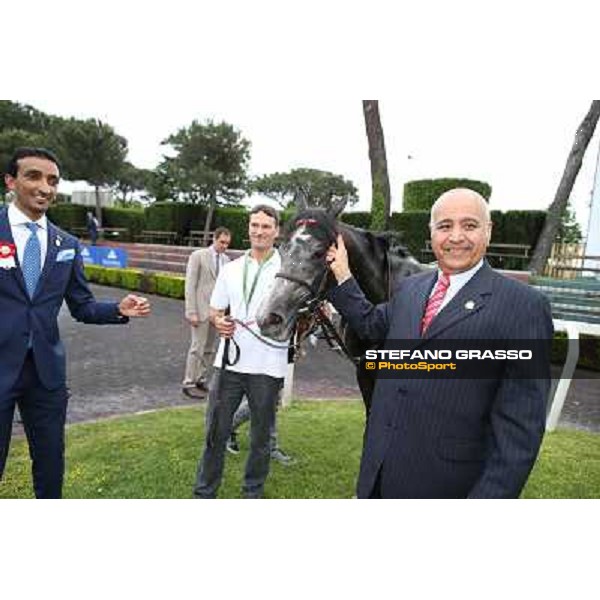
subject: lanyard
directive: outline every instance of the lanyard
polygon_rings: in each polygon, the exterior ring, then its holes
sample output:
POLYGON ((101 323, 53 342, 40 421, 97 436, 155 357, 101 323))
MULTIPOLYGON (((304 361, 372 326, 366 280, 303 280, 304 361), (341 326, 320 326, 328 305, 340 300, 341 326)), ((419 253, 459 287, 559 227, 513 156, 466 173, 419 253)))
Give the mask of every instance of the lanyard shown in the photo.
POLYGON ((248 295, 247 289, 248 267, 250 259, 249 252, 245 258, 243 276, 243 294, 246 307, 246 314, 248 314, 249 307, 257 285, 262 269, 274 254, 273 249, 260 264, 254 278, 249 294, 248 295))

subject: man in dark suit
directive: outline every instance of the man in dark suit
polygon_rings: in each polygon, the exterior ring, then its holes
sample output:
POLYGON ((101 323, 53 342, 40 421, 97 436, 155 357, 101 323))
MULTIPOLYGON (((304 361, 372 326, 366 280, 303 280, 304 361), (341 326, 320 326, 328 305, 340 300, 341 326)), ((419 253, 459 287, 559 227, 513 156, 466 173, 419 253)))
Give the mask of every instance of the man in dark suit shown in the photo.
POLYGON ((8 207, 0 209, 0 480, 3 473, 10 442, 14 410, 18 406, 29 444, 35 495, 39 498, 61 498, 64 469, 64 431, 67 403, 65 349, 60 339, 57 321, 59 311, 64 300, 74 318, 85 323, 103 324, 128 322, 129 317, 144 317, 150 314, 150 306, 145 298, 130 294, 119 302, 96 302, 85 280, 79 244, 76 238, 53 225, 46 217, 46 211, 56 196, 60 176, 58 160, 50 151, 40 148, 19 148, 8 165, 5 181, 15 200, 8 207))
MULTIPOLYGON (((361 498, 513 498, 519 496, 536 459, 545 428, 546 402, 550 387, 549 365, 544 357, 541 378, 522 378, 517 363, 508 360, 501 375, 491 379, 461 379, 457 377, 378 379, 367 429, 356 494, 361 498)), ((553 329, 549 303, 542 295, 527 286, 494 272, 484 259, 492 228, 487 204, 479 194, 467 189, 456 189, 443 194, 434 204, 431 214, 431 242, 438 264, 437 271, 417 274, 402 281, 388 304, 375 306, 367 301, 349 271, 347 256, 341 236, 327 255, 338 284, 330 297, 338 310, 361 337, 374 340, 416 340, 415 347, 422 349, 432 348, 440 340, 548 340, 540 343, 547 348, 553 329)))

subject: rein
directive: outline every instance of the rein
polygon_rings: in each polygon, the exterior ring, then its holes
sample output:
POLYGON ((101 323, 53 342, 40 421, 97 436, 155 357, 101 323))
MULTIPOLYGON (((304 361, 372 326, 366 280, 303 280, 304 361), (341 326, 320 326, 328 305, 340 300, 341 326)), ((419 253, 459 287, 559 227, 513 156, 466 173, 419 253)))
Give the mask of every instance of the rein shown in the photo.
MULTIPOLYGON (((226 338, 223 353, 222 368, 224 369, 228 366, 234 366, 239 362, 241 354, 241 350, 238 344, 232 336, 232 338, 226 338), (235 350, 234 360, 229 360, 229 349, 232 343, 233 343, 235 350)), ((232 317, 230 320, 240 326, 247 331, 259 341, 269 347, 276 349, 283 349, 292 350, 294 353, 298 349, 300 344, 298 340, 291 344, 277 344, 265 338, 254 331, 247 324, 240 320, 232 317)), ((296 332, 294 331, 292 338, 296 337, 296 332)))

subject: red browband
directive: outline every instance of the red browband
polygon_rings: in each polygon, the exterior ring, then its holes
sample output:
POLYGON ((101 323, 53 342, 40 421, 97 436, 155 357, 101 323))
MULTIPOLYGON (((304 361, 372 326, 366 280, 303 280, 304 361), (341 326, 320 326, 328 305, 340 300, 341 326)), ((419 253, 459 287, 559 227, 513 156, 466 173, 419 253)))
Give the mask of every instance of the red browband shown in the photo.
POLYGON ((301 219, 295 222, 297 227, 303 226, 318 225, 318 221, 314 219, 301 219))

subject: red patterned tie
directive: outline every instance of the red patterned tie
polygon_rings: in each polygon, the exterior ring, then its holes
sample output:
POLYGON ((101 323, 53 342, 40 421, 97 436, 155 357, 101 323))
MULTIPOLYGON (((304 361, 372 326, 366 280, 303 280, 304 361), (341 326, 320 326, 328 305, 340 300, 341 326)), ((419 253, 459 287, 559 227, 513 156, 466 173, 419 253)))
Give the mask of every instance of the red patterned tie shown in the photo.
POLYGON ((442 273, 438 279, 435 289, 428 301, 425 309, 421 324, 421 333, 423 336, 431 322, 439 310, 450 284, 450 278, 448 274, 442 273))

